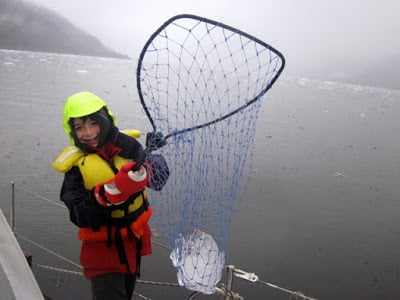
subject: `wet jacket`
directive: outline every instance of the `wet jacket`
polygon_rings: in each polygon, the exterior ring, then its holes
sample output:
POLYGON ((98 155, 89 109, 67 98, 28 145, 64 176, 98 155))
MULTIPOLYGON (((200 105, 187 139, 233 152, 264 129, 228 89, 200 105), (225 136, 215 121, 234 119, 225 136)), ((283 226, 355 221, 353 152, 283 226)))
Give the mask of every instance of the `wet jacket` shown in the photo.
MULTIPOLYGON (((129 200, 122 204, 103 207, 96 201, 93 191, 95 186, 112 178, 126 161, 139 161, 144 155, 143 148, 136 139, 120 132, 116 126, 116 118, 102 99, 90 92, 80 92, 68 98, 65 103, 63 113, 63 128, 72 145, 65 150, 54 162, 53 166, 56 170, 65 174, 61 190, 61 199, 69 210, 70 219, 79 229, 78 235, 82 242, 81 253, 81 261, 86 278, 91 278, 105 273, 116 272, 128 274, 138 272, 141 255, 151 254, 150 231, 147 221, 151 215, 151 207, 147 200, 147 195, 145 190, 131 196, 129 200), (79 141, 72 129, 72 119, 90 116, 100 125, 99 149, 92 149, 79 141)), ((156 174, 157 164, 152 164, 149 159, 147 163, 148 173, 156 174)), ((166 180, 160 185, 154 185, 153 188, 162 187, 166 180)), ((154 181, 150 175, 149 186, 154 181)), ((166 162, 162 159, 157 161, 166 162)))
POLYGON ((151 254, 150 230, 147 222, 151 215, 151 207, 148 203, 146 191, 133 196, 124 204, 108 207, 103 207, 98 204, 93 193, 93 188, 97 184, 112 178, 119 168, 125 161, 138 159, 142 154, 142 146, 133 138, 121 133, 114 127, 113 142, 108 142, 105 148, 109 150, 110 161, 96 153, 76 155, 76 159, 70 161, 71 166, 70 170, 65 169, 65 176, 61 191, 61 199, 68 207, 71 221, 80 228, 78 235, 82 241, 81 254, 81 263, 84 269, 84 274, 88 278, 111 272, 128 273, 135 273, 141 256, 151 254), (103 165, 100 169, 97 160, 101 161, 103 165), (90 156, 96 156, 96 159, 89 159, 90 156), (109 168, 105 173, 104 167, 109 168), (100 177, 99 174, 107 174, 100 177), (141 214, 136 217, 135 213, 141 214))

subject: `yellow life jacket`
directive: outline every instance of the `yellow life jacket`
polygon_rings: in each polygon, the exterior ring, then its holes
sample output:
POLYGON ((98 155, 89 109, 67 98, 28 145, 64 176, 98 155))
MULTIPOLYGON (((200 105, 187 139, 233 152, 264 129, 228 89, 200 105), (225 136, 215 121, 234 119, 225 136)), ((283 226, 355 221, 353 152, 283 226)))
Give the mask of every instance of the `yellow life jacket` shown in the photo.
MULTIPOLYGON (((90 190, 98 184, 112 179, 115 175, 109 164, 96 153, 85 154, 81 149, 75 146, 69 146, 57 157, 52 166, 55 170, 62 173, 66 173, 73 167, 78 167, 83 178, 85 189, 90 190)), ((152 209, 147 200, 147 194, 145 190, 130 199, 122 205, 112 206, 111 217, 111 224, 118 224, 119 221, 127 226, 120 228, 121 237, 124 238, 128 235, 128 226, 135 235, 140 239, 146 225, 152 214, 152 209)), ((107 226, 101 226, 100 229, 95 231, 91 228, 80 228, 78 234, 79 239, 83 241, 106 241, 110 238, 109 234, 110 230, 107 226)), ((118 169, 131 160, 117 156, 114 161, 114 165, 118 169)), ((136 130, 123 132, 127 134, 136 137, 140 137, 140 132, 136 130)), ((111 225, 114 227, 118 227, 118 225, 111 225)), ((115 229, 110 231, 114 233, 115 229)))
MULTIPOLYGON (((56 159, 51 166, 58 172, 65 173, 75 166, 79 167, 81 173, 83 177, 85 188, 89 190, 96 186, 99 183, 107 181, 113 178, 115 175, 109 164, 98 155, 94 153, 85 154, 81 149, 75 146, 68 146, 56 159)), ((130 161, 130 160, 117 156, 114 162, 116 168, 120 169, 121 166, 130 161)), ((141 134, 139 130, 125 130, 124 133, 135 138, 139 138, 141 134)))
MULTIPOLYGON (((78 167, 84 180, 84 185, 86 189, 90 190, 100 183, 105 182, 113 178, 115 174, 107 162, 95 153, 84 154, 84 152, 79 148, 75 146, 69 146, 59 155, 52 165, 54 169, 62 173, 66 173, 74 166, 78 167)), ((131 160, 117 156, 114 161, 114 166, 118 169, 131 160)))

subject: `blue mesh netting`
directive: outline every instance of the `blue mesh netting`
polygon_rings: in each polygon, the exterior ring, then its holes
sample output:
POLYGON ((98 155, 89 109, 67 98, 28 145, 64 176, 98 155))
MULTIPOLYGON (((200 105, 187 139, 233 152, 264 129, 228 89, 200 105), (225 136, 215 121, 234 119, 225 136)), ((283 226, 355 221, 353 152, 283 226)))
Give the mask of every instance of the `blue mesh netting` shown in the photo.
POLYGON ((165 134, 168 144, 159 150, 168 162, 170 177, 162 192, 151 195, 154 212, 151 224, 166 240, 172 250, 171 259, 177 269, 179 283, 190 289, 212 294, 221 276, 231 220, 238 203, 242 199, 251 171, 253 139, 260 106, 260 99, 276 80, 284 66, 284 59, 280 53, 261 41, 231 27, 206 19, 188 15, 182 15, 171 19, 155 32, 143 49, 137 70, 139 95, 154 129, 165 134))

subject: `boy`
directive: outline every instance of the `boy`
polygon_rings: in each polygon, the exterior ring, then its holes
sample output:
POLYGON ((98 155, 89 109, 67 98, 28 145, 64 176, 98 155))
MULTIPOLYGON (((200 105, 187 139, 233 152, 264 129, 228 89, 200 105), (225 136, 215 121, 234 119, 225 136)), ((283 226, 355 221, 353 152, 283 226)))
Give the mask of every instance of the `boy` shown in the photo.
MULTIPOLYGON (((69 97, 65 103, 63 113, 63 127, 73 146, 67 147, 52 165, 56 170, 65 174, 60 196, 69 210, 70 219, 79 229, 78 236, 82 243, 80 258, 85 276, 91 280, 93 300, 112 299, 131 299, 136 281, 136 277, 140 275, 140 257, 151 253, 150 229, 147 223, 153 211, 147 200, 146 186, 159 191, 166 182, 169 171, 163 156, 146 153, 140 143, 135 138, 118 131, 115 117, 105 102, 94 94, 89 92, 80 92, 69 97), (147 160, 143 163, 145 156, 147 160)), ((153 150, 165 145, 165 140, 157 134, 149 133, 146 142, 147 149, 153 150)))

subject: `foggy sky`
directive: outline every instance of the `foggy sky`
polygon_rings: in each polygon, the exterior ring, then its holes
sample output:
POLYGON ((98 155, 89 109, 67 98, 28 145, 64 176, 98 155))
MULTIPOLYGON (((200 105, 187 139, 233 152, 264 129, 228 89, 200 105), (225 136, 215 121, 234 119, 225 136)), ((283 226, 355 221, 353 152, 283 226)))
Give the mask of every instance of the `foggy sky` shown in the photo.
POLYGON ((167 0, 146 1, 128 0, 26 0, 46 7, 58 12, 80 28, 100 39, 105 46, 136 59, 142 47, 151 34, 168 19, 177 14, 190 13, 225 23, 255 36, 281 51, 287 59, 286 73, 295 73, 299 70, 329 69, 333 73, 337 72, 339 77, 341 72, 348 70, 361 69, 384 58, 400 54, 400 1, 396 0, 167 0))

